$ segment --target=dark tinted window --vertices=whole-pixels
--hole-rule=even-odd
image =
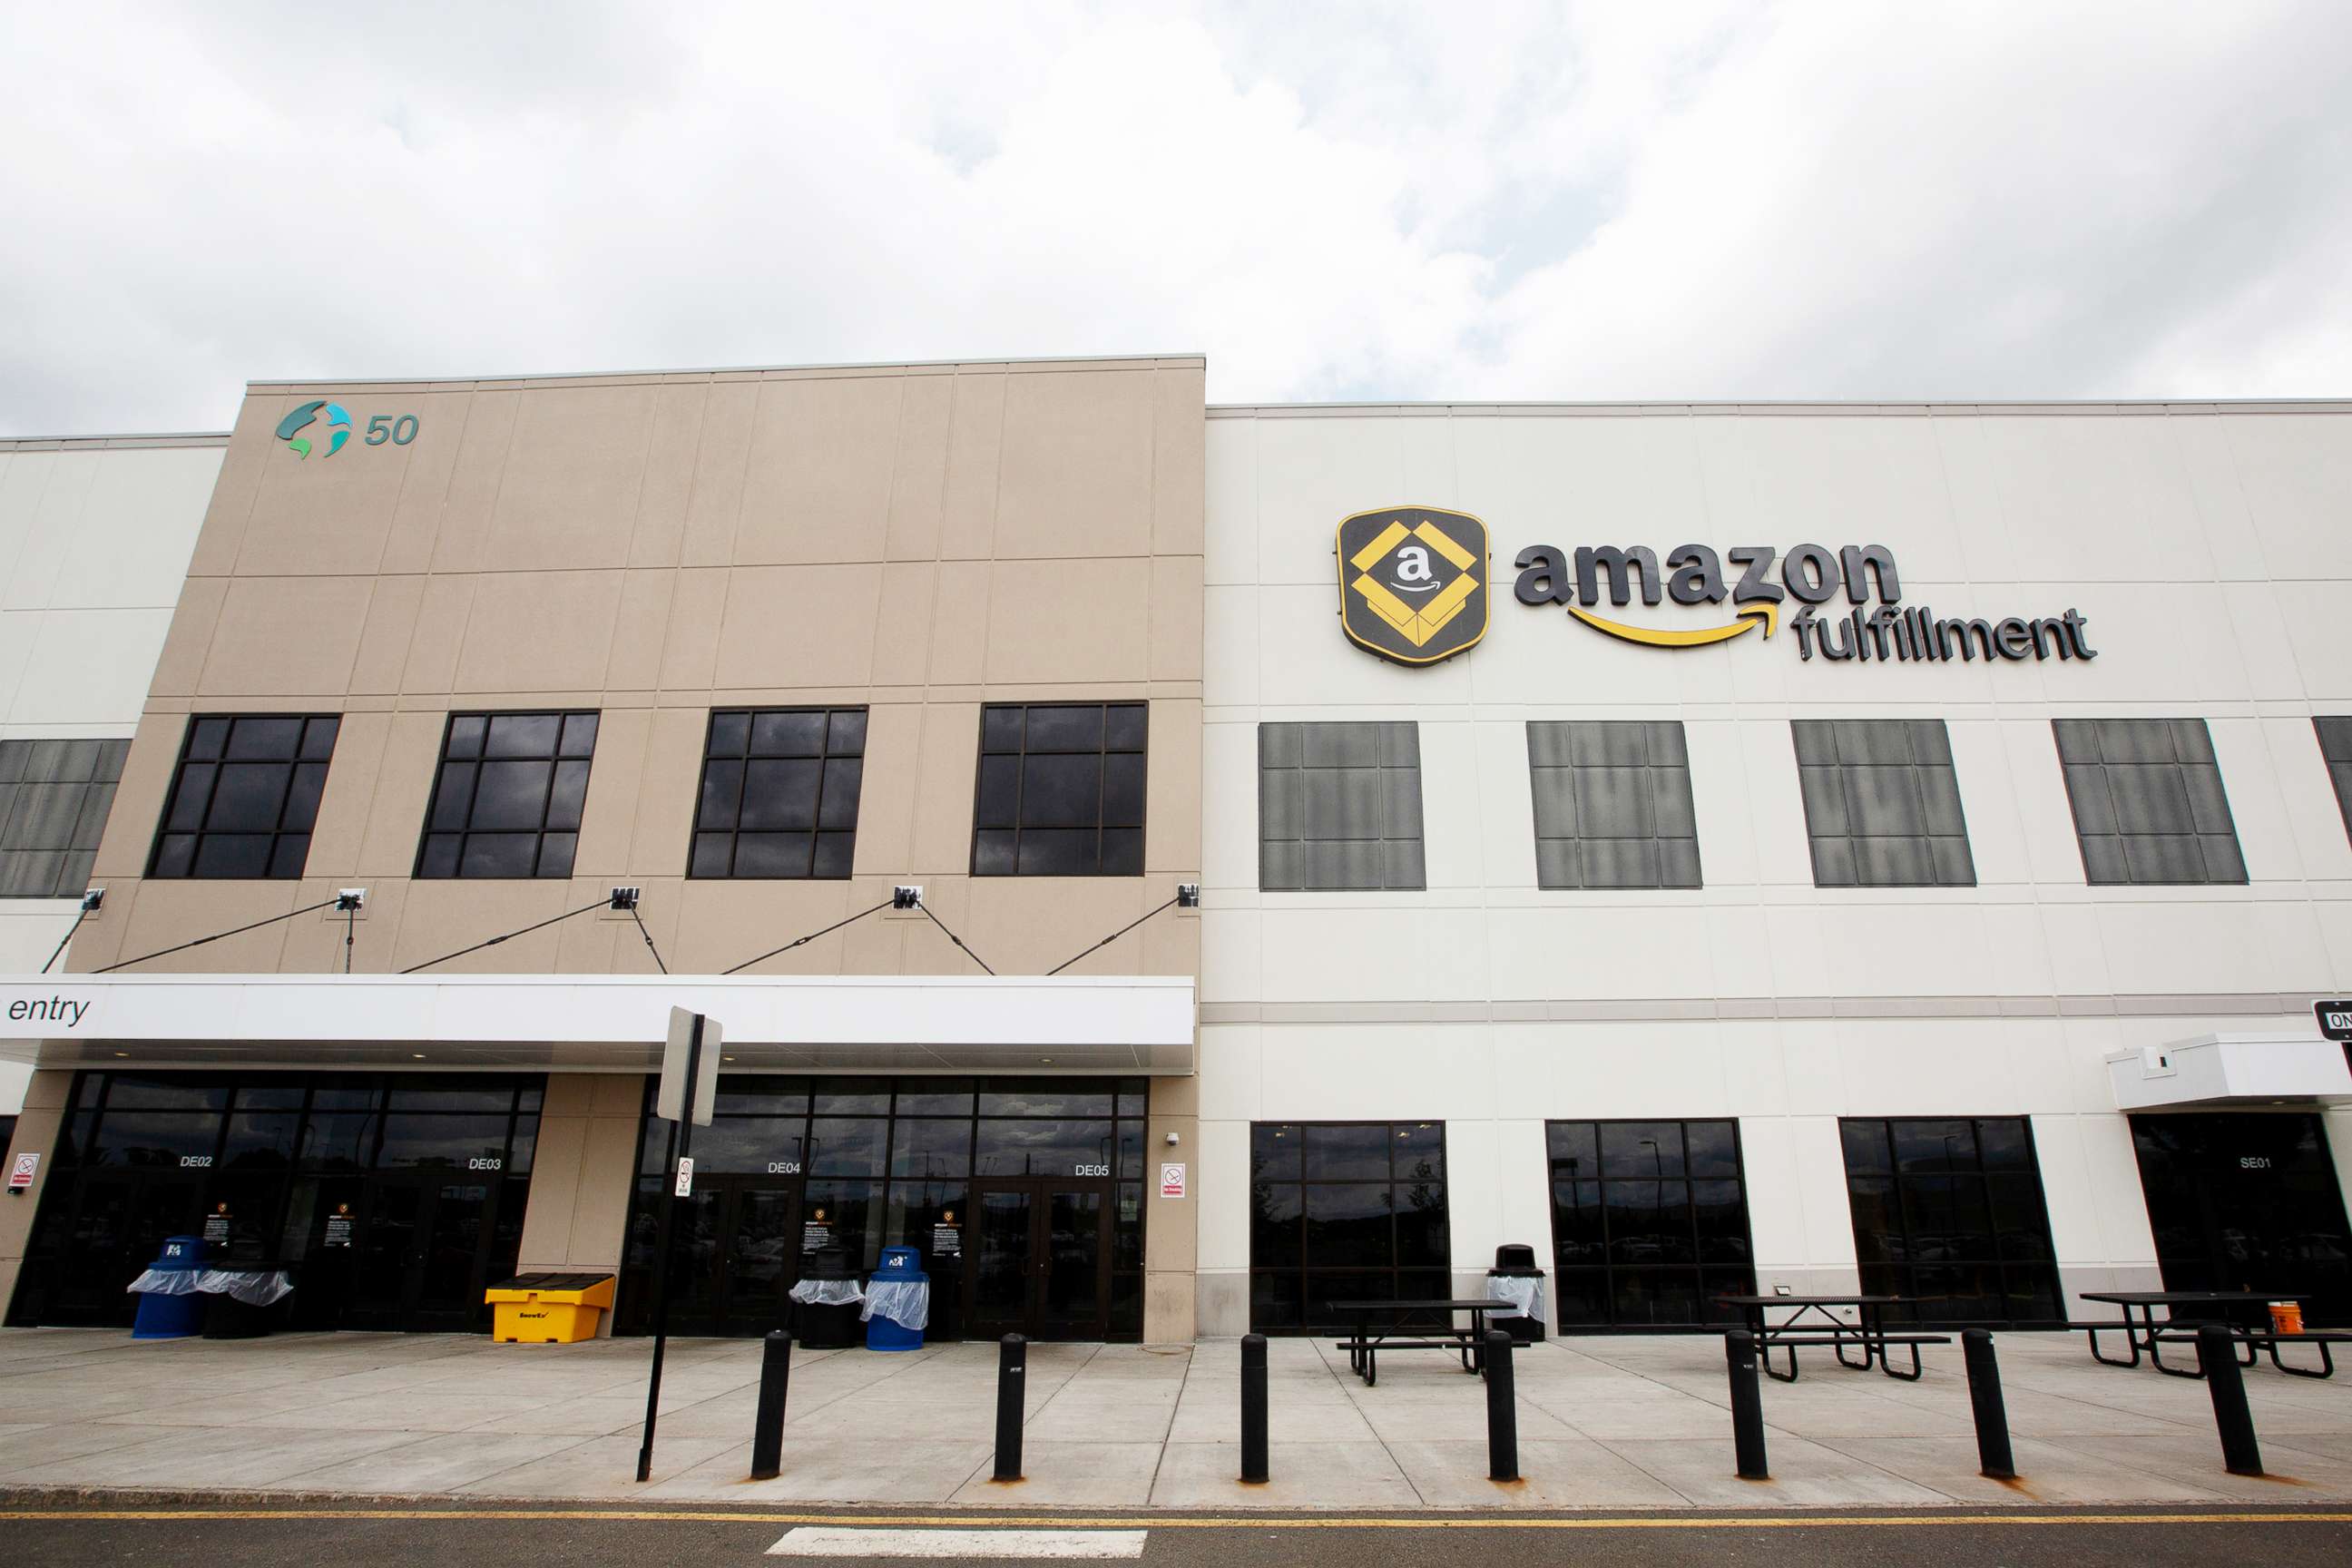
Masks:
[[[1791,724],[1817,887],[1974,886],[1975,878],[1946,726],[1937,720],[1799,720]]]
[[[1577,1327],[1685,1326],[1738,1319],[1715,1298],[1753,1291],[1749,1234],[1737,1122],[1727,1121],[1549,1121],[1546,1130],[1552,1205],[1559,1322],[1563,1331]]]
[[[1528,731],[1539,886],[1546,889],[1636,889],[1697,888],[1701,882],[1689,772],[1682,723],[1675,721],[1528,721]]]
[[[2352,717],[2317,717],[2313,722],[2347,832],[2352,834]]]
[[[572,873],[598,724],[595,712],[575,711],[451,716],[416,860],[415,876],[427,879],[501,879],[568,878]]]
[[[287,715],[234,716],[199,715],[191,721],[151,859],[150,876],[161,879],[296,879],[302,874],[340,725],[338,717]]]
[[[1930,1322],[2038,1322],[2063,1318],[2049,1228],[2029,1122],[2023,1118],[1951,1118],[1903,1120],[1846,1119],[1840,1127],[1863,1291],[1906,1298],[1890,1315]]]
[[[699,879],[846,879],[851,873],[862,776],[866,709],[714,710],[709,718],[688,875]]]
[[[1448,1215],[1445,1194],[1443,1122],[1374,1123],[1258,1123],[1252,1128],[1251,1326],[1270,1334],[1314,1331],[1339,1324],[1330,1304],[1353,1300],[1445,1300],[1451,1295]]]
[[[1421,889],[1425,884],[1417,726],[1411,721],[1352,722],[1271,722],[1259,725],[1260,778],[1261,888],[1266,890],[1354,890]]]
[[[2243,883],[2249,880],[2207,727],[2202,720],[2055,720],[2053,728],[2088,883],[2139,885]]]
[[[1143,873],[1146,775],[1147,703],[990,705],[982,709],[971,870],[981,876],[1130,876]]]

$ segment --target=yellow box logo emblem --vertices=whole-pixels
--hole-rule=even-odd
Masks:
[[[1383,658],[1407,665],[1431,665],[1466,650],[1482,639],[1488,624],[1488,534],[1484,522],[1469,514],[1420,506],[1401,506],[1354,514],[1339,523],[1336,542],[1343,628],[1351,641]]]

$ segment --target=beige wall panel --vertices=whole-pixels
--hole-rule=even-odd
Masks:
[[[1150,1273],[1146,1275],[1144,1340],[1151,1343],[1183,1343],[1192,1342],[1197,1332],[1196,1276],[1192,1273]]]
[[[872,918],[889,921],[899,928],[904,972],[912,974],[976,974],[981,972],[971,957],[954,946],[940,926],[919,912],[905,919],[887,912]],[[968,876],[924,874],[920,879],[925,904],[947,929],[961,934],[993,967],[998,962],[989,950],[992,943],[974,933],[969,913]]]
[[[1137,973],[1163,975],[1200,975],[1202,926],[1197,913],[1170,909],[1138,929],[1142,941]],[[1188,871],[1181,876],[1164,874],[1147,877],[1147,891],[1152,895],[1148,907],[1155,906],[1174,896],[1175,885],[1180,880],[1199,880],[1198,871]]]
[[[655,388],[640,385],[548,388],[530,390],[520,399],[504,471],[480,557],[480,567],[492,571],[531,571],[559,563],[580,568],[625,566],[635,525],[641,481],[654,422]]]
[[[373,578],[240,578],[233,583],[225,601],[199,683],[200,698],[307,697],[339,699],[347,692],[373,585]]]
[[[551,1087],[558,1077],[570,1082],[589,1084],[592,1089],[591,1113],[598,1116],[625,1118],[634,1125],[640,1114],[646,1074],[592,1074],[588,1075],[551,1075]]]
[[[477,579],[471,576],[438,575],[425,578],[425,590],[402,680],[402,691],[439,696],[453,689],[457,662],[473,607]]]
[[[1153,500],[1152,549],[1161,555],[1198,555],[1203,552],[1206,468],[1205,368],[1164,368],[1154,372]]]
[[[71,1079],[68,1071],[36,1071],[26,1090],[25,1107],[6,1148],[12,1166],[15,1152],[40,1152],[43,1156],[32,1185],[18,1197],[0,1204],[0,1303],[13,1300],[16,1281],[46,1185],[56,1165],[55,1149],[63,1117],[63,1085]],[[40,1102],[35,1101],[36,1091],[43,1095]]]
[[[1090,681],[1141,682],[1148,679],[1150,560],[1136,558],[1036,562],[999,560],[992,566],[986,679],[993,684]]]
[[[144,954],[299,909],[299,884],[281,881],[143,880],[122,931],[120,956]],[[288,931],[283,921],[173,954],[155,973],[271,973],[278,970]],[[79,937],[68,961],[77,970],[89,958]]]
[[[480,568],[483,540],[488,533],[505,470],[521,395],[513,391],[486,391],[473,394],[446,491],[432,558],[433,569],[439,572],[471,572]]]
[[[630,966],[618,962],[622,954],[631,949],[642,953],[642,940],[625,913],[616,914],[607,909],[572,918],[551,929],[557,939],[557,956],[552,967],[561,973],[590,973],[653,971],[651,963]],[[574,876],[561,900],[563,910],[576,910],[605,900],[616,880],[609,877]]]
[[[1203,668],[1203,593],[1201,559],[1189,556],[1159,556],[1150,563],[1150,679],[1155,681],[1200,681]]]
[[[335,974],[344,973],[346,918],[330,908],[297,916],[284,923],[276,968],[279,973],[299,974]],[[350,921],[352,973],[382,973],[391,950],[390,925],[397,920],[397,901],[387,904],[371,889],[362,918]],[[341,887],[358,885],[351,876],[318,869],[315,853],[307,875],[291,885],[290,908],[304,909],[335,899]]]
[[[1146,899],[1157,886],[1139,878],[975,877],[965,879],[966,922],[954,927],[999,973],[1043,973],[1111,934],[1172,894],[1172,887]],[[1092,973],[1135,973],[1142,939],[1130,932],[1087,961],[1083,970]]]
[[[642,889],[639,914],[646,929],[643,933],[625,915],[616,920],[609,915],[595,917],[614,928],[612,956],[603,964],[595,967],[568,963],[567,967],[574,973],[615,973],[650,976],[666,972],[682,973],[677,962],[678,936],[682,925],[684,878],[676,875],[649,877],[639,873],[626,879]],[[580,901],[585,902],[607,889],[601,885],[587,889]],[[647,949],[646,935],[651,937],[655,949]]]
[[[895,877],[913,863],[912,849],[918,780],[923,765],[923,708],[914,704],[878,704],[869,709],[864,767],[861,779],[854,870],[860,876]]]
[[[991,595],[991,566],[984,561],[942,561],[939,566],[939,579],[928,635],[929,652],[929,680],[934,685],[978,685],[985,679]]]
[[[633,570],[625,573],[604,680],[606,689],[617,691],[652,691],[659,686],[672,591],[678,574],[669,570]]]
[[[642,791],[647,743],[654,725],[654,710],[644,709],[605,709],[600,718],[574,865],[575,877],[621,879],[633,869],[629,857],[638,801]]]
[[[425,579],[421,576],[383,576],[376,580],[348,689],[352,694],[393,695],[400,692],[424,598]]]
[[[838,880],[713,880],[685,881],[678,898],[680,918],[674,966],[681,973],[717,973],[826,926],[877,900],[851,903],[852,882]],[[755,966],[754,973],[836,973],[844,933],[835,932]]]
[[[649,731],[635,806],[635,816],[626,865],[636,875],[682,873],[687,865],[708,727],[707,708],[666,708],[650,710]],[[592,768],[592,792],[597,786]]]
[[[236,572],[242,574],[358,576],[378,571],[409,465],[407,450],[388,444],[372,447],[363,445],[366,413],[347,400],[353,416],[352,436],[341,451],[329,458],[323,412],[304,433],[315,443],[310,458],[299,458],[272,439],[277,461],[265,464],[238,550]],[[289,399],[289,409],[313,399]]]
[[[1152,547],[1152,490],[1153,377],[1150,372],[1024,374],[1008,378],[993,555],[1000,561],[1026,557],[1074,558],[1118,553],[1148,554]]]
[[[930,643],[936,630],[932,613],[939,567],[929,563],[888,564],[883,570],[878,617],[871,631],[873,641],[872,682],[878,687],[923,685],[926,681]]]
[[[625,574],[618,571],[494,573],[478,578],[453,689],[459,692],[601,692]]]
[[[549,1075],[546,1105],[541,1116],[518,1258],[518,1271],[551,1268],[569,1261],[572,1226],[592,1118],[569,1107],[557,1110],[558,1086],[566,1082],[571,1075]]]
[[[327,805],[341,791],[363,790],[368,796],[367,824],[359,863],[359,876],[371,879],[404,878],[412,874],[436,770],[446,718],[441,711],[421,710],[393,714],[380,759],[367,778],[331,772]]]
[[[942,559],[983,560],[992,553],[1008,376],[1000,372],[960,374],[955,377],[948,464],[944,488],[940,552]]]
[[[233,573],[240,550],[245,526],[271,459],[285,460],[289,456],[273,439],[274,426],[292,402],[279,395],[248,394],[240,406],[187,571],[192,576],[226,576]]]
[[[882,568],[869,564],[746,567],[732,573],[717,662],[716,685],[723,689],[799,689],[866,686],[871,676],[873,630],[878,604]]]
[[[940,553],[950,428],[957,384],[951,375],[908,377],[903,383],[887,538],[887,558],[895,561],[931,561]]]
[[[622,1258],[629,1194],[634,1183],[638,1141],[638,1117],[602,1116],[591,1119],[574,1211],[570,1253],[562,1261],[567,1267],[617,1270]]]
[[[404,969],[471,944],[550,919],[583,901],[565,902],[574,891],[572,883],[560,879],[535,880],[422,879],[408,883],[392,969]],[[436,967],[432,973],[556,973],[561,926],[537,931]]]
[[[163,820],[163,800],[172,787],[172,773],[179,764],[179,742],[188,731],[188,717],[178,712],[152,712],[142,717],[131,741],[131,753],[122,763],[122,777],[115,785],[115,803],[106,815],[106,836],[99,839],[99,858],[91,865],[91,875],[119,879],[146,875],[146,858],[155,843],[155,824]]]
[[[726,565],[733,559],[735,536],[744,492],[744,475],[761,387],[754,382],[714,384],[708,394],[700,442],[683,536],[681,563],[688,566]]]
[[[709,386],[695,384],[664,384],[655,390],[653,435],[646,457],[628,563],[636,567],[674,567],[678,563],[690,501]]]
[[[971,820],[976,785],[979,715],[978,704],[933,702],[923,709],[920,768],[917,780],[913,840],[908,872],[918,878],[943,873],[967,874],[971,853]]]
[[[358,876],[374,789],[394,721],[391,713],[380,712],[346,712],[341,720],[305,865],[307,876],[347,878]]]
[[[1160,699],[1150,703],[1147,761],[1146,869],[1189,880],[1197,879],[1202,862],[1202,710],[1199,700]]]
[[[724,568],[685,569],[676,574],[667,629],[660,685],[667,689],[706,692],[715,681],[719,647],[731,573]]]
[[[415,439],[405,449],[406,473],[377,570],[390,574],[415,574],[430,570],[449,491],[475,401],[472,392],[404,393],[400,411],[416,414],[420,423]]]
[[[764,383],[761,388],[733,556],[738,564],[872,562],[883,559],[889,510],[900,391],[906,378],[895,375]]]
[[[149,689],[151,697],[193,697],[200,683],[204,663],[230,584],[226,578],[189,578],[184,585]]]
[[[887,916],[887,912],[866,917],[844,930],[839,973],[852,974],[889,974],[916,973],[907,964],[903,921]],[[852,884],[849,902],[852,912],[869,908],[888,899],[897,878]]]

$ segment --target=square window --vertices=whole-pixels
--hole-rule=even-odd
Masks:
[[[1681,724],[1674,721],[1529,721],[1527,728],[1539,886],[1548,889],[1676,888],[1699,886],[1695,813]]]
[[[1817,887],[1974,886],[1975,879],[1948,735],[1941,721],[1868,720],[1792,721],[1791,730]]]
[[[1268,723],[1260,725],[1260,886],[1266,890],[1360,890],[1418,889],[1426,885],[1417,730],[1413,723],[1382,722]]]
[[[294,879],[303,875],[311,834],[330,773],[338,716],[337,715],[202,716],[192,720],[151,858],[149,874],[158,879]],[[102,817],[74,822],[68,835],[90,840],[82,849],[94,849]],[[37,795],[19,798],[11,823],[12,848],[15,817],[53,804]],[[27,793],[49,786],[20,785]]]
[[[1143,869],[1143,827],[1146,799],[1145,743],[1149,709],[1147,703],[992,704],[982,707],[975,801],[971,873],[982,876],[1140,876]]]
[[[2097,885],[2243,884],[2248,879],[2209,731],[2200,720],[2058,720],[2052,725],[2088,883]],[[2326,755],[2332,720],[2315,720]],[[2346,798],[2339,780],[2339,807]]]
[[[714,710],[710,721],[688,874],[694,879],[845,879],[850,874],[862,782],[866,709],[793,709]]]
[[[598,725],[595,712],[552,712],[451,716],[445,732],[443,757],[415,864],[419,879],[558,879],[571,876]]]

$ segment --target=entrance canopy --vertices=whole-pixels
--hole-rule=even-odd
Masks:
[[[2352,1101],[2352,1071],[2345,1047],[2311,1035],[2235,1033],[2205,1036],[2168,1045],[2107,1054],[2105,1058],[2120,1111],[2193,1107],[2260,1106],[2288,1102],[2307,1104]]]
[[[909,976],[336,975],[176,973],[0,977],[0,1058],[50,1068],[147,1065],[273,1067],[448,1067],[635,1071],[657,1068],[672,1005],[706,1012],[723,1027],[725,1062],[734,1070],[1189,1075],[1195,1068],[1193,983],[1190,976]]]

